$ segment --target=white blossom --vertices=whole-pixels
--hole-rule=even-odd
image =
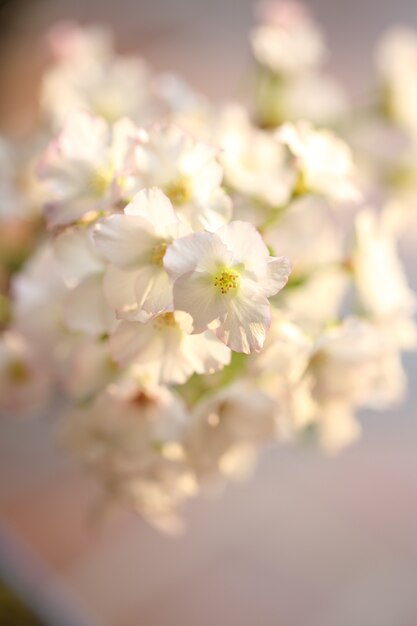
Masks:
[[[164,264],[173,281],[174,308],[185,311],[192,316],[194,332],[200,332],[214,324],[216,335],[234,351],[249,353],[261,349],[271,320],[271,314],[268,298],[276,294],[286,284],[290,271],[290,263],[287,257],[270,257],[268,250],[259,233],[249,223],[234,221],[213,233],[195,233],[176,240],[168,249],[164,258]]]
[[[153,316],[172,309],[172,289],[168,275],[164,268],[163,262],[168,246],[179,236],[187,231],[178,218],[169,199],[157,188],[139,192],[125,208],[123,214],[115,214],[100,220],[94,229],[94,238],[97,249],[110,264],[106,273],[104,288],[109,304],[116,310],[119,317],[144,321]]]
[[[110,123],[124,117],[134,118],[143,123],[149,117],[150,93],[150,79],[148,70],[144,62],[139,58],[118,56],[114,53],[111,32],[99,27],[83,28],[73,23],[65,23],[55,27],[48,38],[52,54],[55,58],[53,63],[44,75],[41,85],[41,101],[43,109],[51,119],[55,126],[61,125],[69,114],[78,109],[82,109],[103,117]]]
[[[320,31],[309,15],[308,11],[302,4],[295,2],[264,2],[259,5],[258,13],[262,23],[251,33],[251,42],[254,55],[258,62],[279,75],[289,75],[298,73],[317,66],[321,63],[326,54],[326,49]]]
[[[176,510],[181,502],[195,493],[196,487],[194,478],[187,466],[183,452],[183,435],[187,417],[186,410],[179,398],[164,388],[147,389],[132,385],[119,384],[110,386],[96,398],[90,407],[76,410],[67,419],[62,430],[62,438],[89,469],[103,481],[108,490],[109,496],[127,502],[151,523],[168,531],[178,530],[179,522]]]
[[[194,228],[213,230],[228,222],[231,216],[231,201],[221,187],[223,175],[222,167],[216,159],[218,149],[196,139],[173,124],[152,127],[148,132],[142,129],[136,144],[134,161],[137,189],[158,186],[170,199],[180,219]]]
[[[224,110],[220,119],[219,140],[222,150],[220,157],[221,162],[224,168],[226,183],[239,192],[269,206],[278,207],[286,204],[292,193],[296,180],[296,172],[289,159],[284,146],[273,137],[272,133],[261,130],[251,125],[246,112],[243,108],[235,105]]]
[[[222,477],[239,479],[251,470],[256,459],[260,447],[274,441],[277,435],[275,420],[274,401],[262,391],[252,390],[240,384],[209,396],[197,404],[191,416],[186,433],[185,443],[190,463],[200,480],[204,481],[212,481]]]
[[[323,129],[319,130],[313,128],[311,124],[305,121],[301,121],[295,124],[285,124],[276,131],[276,137],[287,147],[294,158],[296,166],[300,174],[300,184],[303,190],[321,194],[331,199],[339,201],[358,201],[361,197],[354,181],[354,170],[351,152],[348,146],[331,132]]]
[[[112,128],[101,118],[93,116],[87,112],[79,110],[71,113],[57,137],[50,143],[40,163],[39,174],[45,184],[47,195],[45,214],[49,226],[53,227],[70,224],[88,216],[112,210],[123,196],[122,186],[127,166],[125,159],[129,151],[130,142],[135,134],[134,125],[126,119],[119,120]]]
[[[0,335],[0,411],[4,414],[24,416],[38,414],[47,407],[52,395],[53,377],[47,363],[40,355],[35,353],[32,345],[21,335],[13,330]]]
[[[110,349],[115,360],[123,367],[133,364],[135,372],[143,375],[153,382],[182,384],[193,374],[210,374],[221,369],[230,362],[230,351],[210,330],[199,334],[191,334],[192,326],[190,317],[185,312],[177,311],[160,314],[146,323],[122,321],[111,337],[110,342]]]

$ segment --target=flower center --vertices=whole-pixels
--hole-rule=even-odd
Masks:
[[[214,286],[219,290],[221,294],[227,294],[231,290],[236,290],[239,286],[240,283],[239,274],[235,271],[231,269],[225,269],[218,272],[214,277]]]
[[[151,254],[151,258],[150,260],[152,264],[162,266],[163,264],[163,259],[165,255],[168,246],[168,242],[164,241],[155,245],[152,249]]]
[[[173,312],[168,312],[159,315],[155,318],[154,322],[154,326],[157,328],[168,327],[176,327],[177,323]]]
[[[109,169],[102,168],[96,170],[92,172],[89,183],[92,191],[94,195],[99,197],[104,195],[108,189],[111,183],[113,178],[113,172]]]
[[[186,204],[190,200],[192,193],[191,187],[190,183],[188,179],[184,177],[180,177],[180,178],[169,183],[165,186],[164,191],[165,195],[171,200],[172,204],[177,206]]]

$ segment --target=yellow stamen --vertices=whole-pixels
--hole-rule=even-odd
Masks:
[[[103,169],[98,169],[92,172],[89,183],[90,184],[90,188],[94,195],[99,197],[105,194],[109,187],[111,183],[113,178],[113,172],[109,169],[101,168]]]
[[[167,242],[164,241],[159,243],[154,246],[151,252],[151,263],[155,265],[159,265],[162,266],[163,264],[163,259],[165,255],[168,246]]]
[[[217,287],[221,294],[227,294],[231,290],[236,290],[239,286],[240,283],[239,274],[235,271],[231,269],[225,269],[220,271],[215,275],[214,280],[214,286]]]
[[[154,325],[158,328],[167,327],[176,327],[177,323],[173,312],[168,312],[157,316],[154,321]]]
[[[178,179],[167,184],[164,188],[164,192],[168,197],[174,205],[179,206],[186,204],[190,200],[192,193],[191,187],[190,183],[186,177],[182,177]]]

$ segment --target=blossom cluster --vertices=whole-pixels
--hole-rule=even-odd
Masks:
[[[60,426],[62,440],[103,483],[107,496],[127,503],[153,524],[170,532],[179,528],[178,506],[200,491],[246,476],[262,448],[272,444],[294,444],[314,440],[328,452],[336,452],[360,436],[357,409],[390,407],[402,400],[407,385],[400,355],[416,346],[415,296],[409,286],[397,248],[413,224],[417,195],[417,172],[412,157],[417,151],[417,84],[412,74],[417,66],[417,34],[404,29],[389,31],[378,48],[379,91],[365,115],[351,104],[341,85],[321,69],[328,55],[323,36],[306,8],[294,2],[264,3],[257,11],[259,22],[251,34],[255,80],[251,108],[235,102],[215,106],[173,75],[154,75],[142,60],[117,55],[110,34],[103,28],[61,24],[47,35],[51,60],[41,83],[39,127],[24,146],[1,139],[0,145],[0,240],[18,240],[17,252],[6,245],[0,259],[0,411],[12,414],[40,413],[65,407],[67,415]],[[23,228],[23,241],[15,235]]]

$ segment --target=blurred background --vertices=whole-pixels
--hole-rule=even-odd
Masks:
[[[417,422],[416,356],[410,355],[406,363],[411,387],[407,402],[399,411],[362,415],[363,440],[333,459],[314,449],[286,449],[265,455],[250,482],[229,488],[221,498],[194,501],[185,512],[188,529],[182,537],[173,539],[159,534],[135,516],[119,511],[97,512],[97,486],[80,472],[53,442],[52,418],[18,422],[2,418],[0,425],[0,578],[23,597],[38,620],[23,611],[17,624],[125,626],[214,626],[254,626],[413,626],[417,625]],[[250,58],[247,33],[253,21],[251,0],[44,0],[0,0],[0,130],[18,134],[29,128],[33,118],[38,80],[46,59],[41,35],[52,22],[65,18],[111,25],[115,31],[119,50],[140,52],[156,70],[176,71],[199,90],[217,100],[237,95]],[[371,82],[373,46],[381,32],[394,23],[417,26],[416,0],[306,0],[325,33],[332,53],[330,67],[356,96],[368,91]],[[417,254],[413,245],[403,250],[413,288],[417,289]],[[6,604],[0,592],[0,626],[12,626]]]

